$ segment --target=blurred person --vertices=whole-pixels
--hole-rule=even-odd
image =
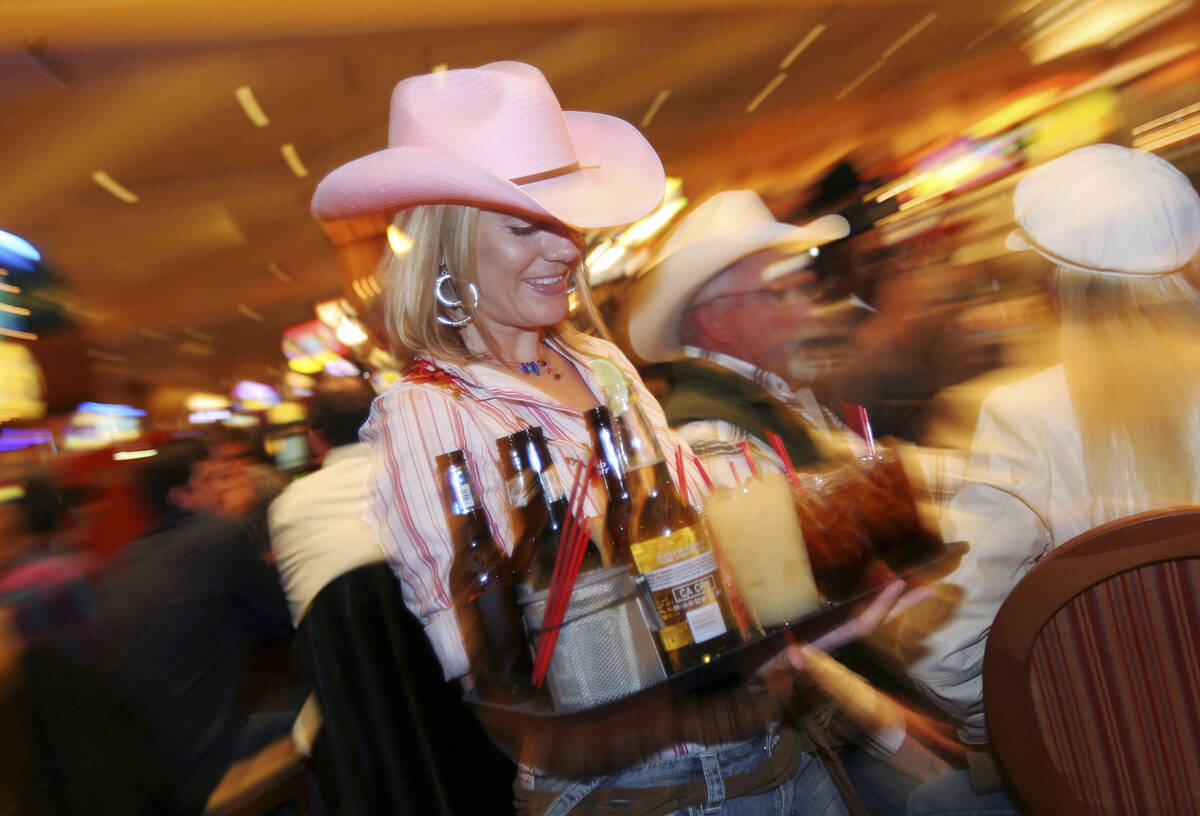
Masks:
[[[86,577],[95,564],[88,556],[63,550],[58,546],[63,516],[63,497],[48,477],[37,475],[25,481],[18,499],[0,505],[0,605],[13,609],[15,628],[26,642],[45,636],[52,637],[69,654],[78,659],[90,659],[94,651],[95,596]]]
[[[922,442],[931,417],[930,400],[944,388],[983,373],[999,364],[993,345],[973,340],[959,319],[966,305],[971,271],[950,262],[954,243],[946,227],[936,226],[893,245],[884,246],[878,230],[863,233],[816,259],[830,285],[853,293],[869,307],[847,338],[844,354],[817,391],[828,404],[846,402],[865,406],[877,436],[895,436],[913,442]]]
[[[335,577],[364,564],[384,559],[384,555],[361,514],[361,504],[369,470],[368,457],[358,438],[359,428],[366,422],[376,392],[365,379],[354,377],[324,379],[316,386],[309,408],[309,445],[315,456],[323,460],[320,469],[290,484],[270,506],[269,523],[272,552],[287,596],[294,625],[298,625],[319,591]]]
[[[983,402],[964,483],[951,502],[942,524],[945,541],[968,541],[970,549],[957,569],[939,584],[940,597],[908,612],[887,631],[889,646],[907,664],[910,677],[960,725],[959,736],[968,746],[988,742],[980,674],[990,624],[1013,586],[1051,549],[1098,525],[1134,513],[1174,505],[1200,503],[1200,435],[1194,422],[1200,379],[1200,296],[1196,255],[1200,247],[1200,199],[1185,176],[1158,156],[1104,143],[1081,148],[1033,169],[1017,186],[1013,198],[1017,230],[1008,238],[1011,249],[1030,249],[1055,264],[1053,289],[1062,322],[1062,363],[1016,383],[995,389]],[[972,801],[969,784],[960,774],[913,793],[910,803],[913,814],[955,813]]]
[[[777,222],[754,191],[720,192],[703,203],[678,224],[630,295],[625,318],[630,346],[639,358],[654,363],[669,383],[662,404],[669,423],[703,456],[728,455],[738,441],[752,441],[767,459],[773,458],[766,440],[766,429],[780,434],[797,466],[846,450],[848,441],[836,416],[820,404],[809,386],[833,366],[836,347],[844,338],[845,325],[837,315],[854,305],[842,303],[831,307],[821,302],[820,286],[809,266],[807,250],[844,236],[849,228],[841,216],[828,216],[803,228]]]
[[[286,488],[287,480],[266,454],[261,434],[238,428],[221,428],[210,440],[210,460],[205,466],[205,478],[211,482],[218,498],[217,504],[211,509],[242,524],[249,540],[259,552],[270,553],[270,537],[268,523],[268,510],[271,503]]]
[[[208,452],[199,440],[184,439],[163,444],[142,468],[141,481],[145,500],[155,519],[155,528],[123,550],[100,584],[98,617],[100,665],[117,690],[144,710],[166,767],[185,802],[199,809],[233,762],[288,734],[293,713],[248,714],[235,708],[234,697],[242,677],[243,652],[252,645],[291,632],[286,605],[278,578],[254,551],[237,524],[212,512],[222,501],[212,480],[202,476]]]
[[[640,358],[658,363],[654,371],[665,372],[669,391],[661,400],[667,419],[706,461],[709,473],[724,473],[723,460],[742,464],[738,441],[752,441],[767,467],[781,467],[766,441],[766,431],[779,433],[797,466],[850,452],[859,444],[806,386],[833,365],[828,345],[840,332],[820,302],[821,291],[806,263],[808,249],[845,235],[846,223],[836,215],[804,228],[776,222],[758,196],[750,191],[726,191],[707,200],[677,226],[631,294],[626,315],[630,345]],[[873,814],[901,811],[909,791],[919,782],[945,772],[949,767],[906,733],[905,720],[917,717],[873,689],[865,680],[830,659],[811,658],[807,702],[821,712],[823,723],[839,712],[830,727],[869,747],[869,755],[849,743],[842,752],[858,792]]]
[[[526,426],[542,426],[557,465],[588,460],[591,444],[583,413],[601,400],[602,390],[587,361],[607,358],[628,377],[664,450],[680,443],[628,360],[610,342],[578,332],[569,321],[568,292],[576,288],[584,313],[593,313],[582,268],[582,231],[631,223],[656,208],[664,191],[664,174],[658,157],[633,126],[607,115],[562,111],[543,75],[529,64],[502,62],[405,79],[393,91],[389,148],[343,165],[320,183],[313,200],[314,215],[329,219],[400,209],[394,225],[414,241],[409,253],[386,253],[381,271],[392,339],[415,357],[402,376],[377,399],[361,434],[372,460],[368,504],[380,541],[401,583],[405,602],[423,624],[448,679],[465,677],[470,668],[451,599],[449,573],[454,552],[434,459],[453,449],[465,450],[497,543],[510,552],[515,538],[495,441]],[[604,720],[590,727],[546,724],[509,749],[521,754],[516,791],[520,812],[558,814],[599,806],[630,814],[676,812],[776,813],[780,797],[793,802],[794,813],[845,813],[827,771],[790,728],[779,728],[779,714],[794,653],[788,650],[762,671],[755,683],[704,696],[616,707]],[[584,515],[603,515],[604,503],[597,488],[584,501]],[[838,635],[851,637],[873,621],[865,617]],[[894,586],[873,613],[877,615],[897,600]]]
[[[293,625],[298,629],[314,598],[332,579],[361,565],[383,560],[384,555],[362,516],[362,504],[369,467],[368,457],[357,436],[368,416],[375,393],[369,382],[359,377],[330,377],[319,380],[309,405],[308,445],[315,458],[323,461],[319,469],[290,484],[270,505],[268,516],[271,550],[289,604]],[[322,716],[314,694],[303,704],[292,732],[298,751],[311,757]]]

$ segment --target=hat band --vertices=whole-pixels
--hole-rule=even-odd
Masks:
[[[1030,237],[1027,231],[1019,228],[1017,231],[1021,239],[1025,241],[1031,249],[1059,266],[1063,266],[1080,271],[1112,277],[1136,278],[1163,277],[1178,273],[1183,267],[1162,272],[1134,272],[1090,266],[1076,262],[1050,251]]]
[[[507,179],[514,184],[520,186],[563,176],[585,169],[586,168],[577,161],[567,165],[538,173]],[[589,165],[586,169],[597,169],[600,165]]]

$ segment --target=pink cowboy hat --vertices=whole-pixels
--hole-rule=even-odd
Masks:
[[[392,95],[387,148],[352,161],[334,170],[318,184],[310,208],[321,219],[347,218],[374,212],[392,211],[423,203],[461,203],[546,217],[578,229],[606,228],[632,223],[657,208],[664,194],[665,175],[658,156],[637,129],[621,119],[597,113],[563,111],[543,74],[531,65],[509,61],[412,77],[397,83]]]

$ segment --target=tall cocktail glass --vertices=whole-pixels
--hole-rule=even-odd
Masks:
[[[821,604],[806,550],[802,531],[795,511],[792,491],[784,475],[775,471],[749,477],[737,487],[718,487],[705,502],[705,511],[718,547],[731,572],[750,614],[759,627],[766,628],[796,620],[818,609]]]

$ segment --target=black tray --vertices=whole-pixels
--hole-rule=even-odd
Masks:
[[[849,619],[888,585],[882,583],[840,603],[831,603],[796,621],[770,628],[761,635],[731,648],[708,663],[697,665],[671,675],[662,683],[592,708],[567,712],[555,711],[548,693],[518,704],[508,704],[480,699],[476,691],[466,692],[463,700],[471,705],[516,715],[543,718],[575,717],[600,714],[609,707],[622,705],[654,695],[661,696],[666,692],[675,695],[712,690],[731,684],[750,674],[791,640],[809,641],[831,631]],[[944,575],[953,566],[953,562],[967,550],[966,542],[954,542],[943,546],[943,551],[898,573],[899,577],[912,585]]]

